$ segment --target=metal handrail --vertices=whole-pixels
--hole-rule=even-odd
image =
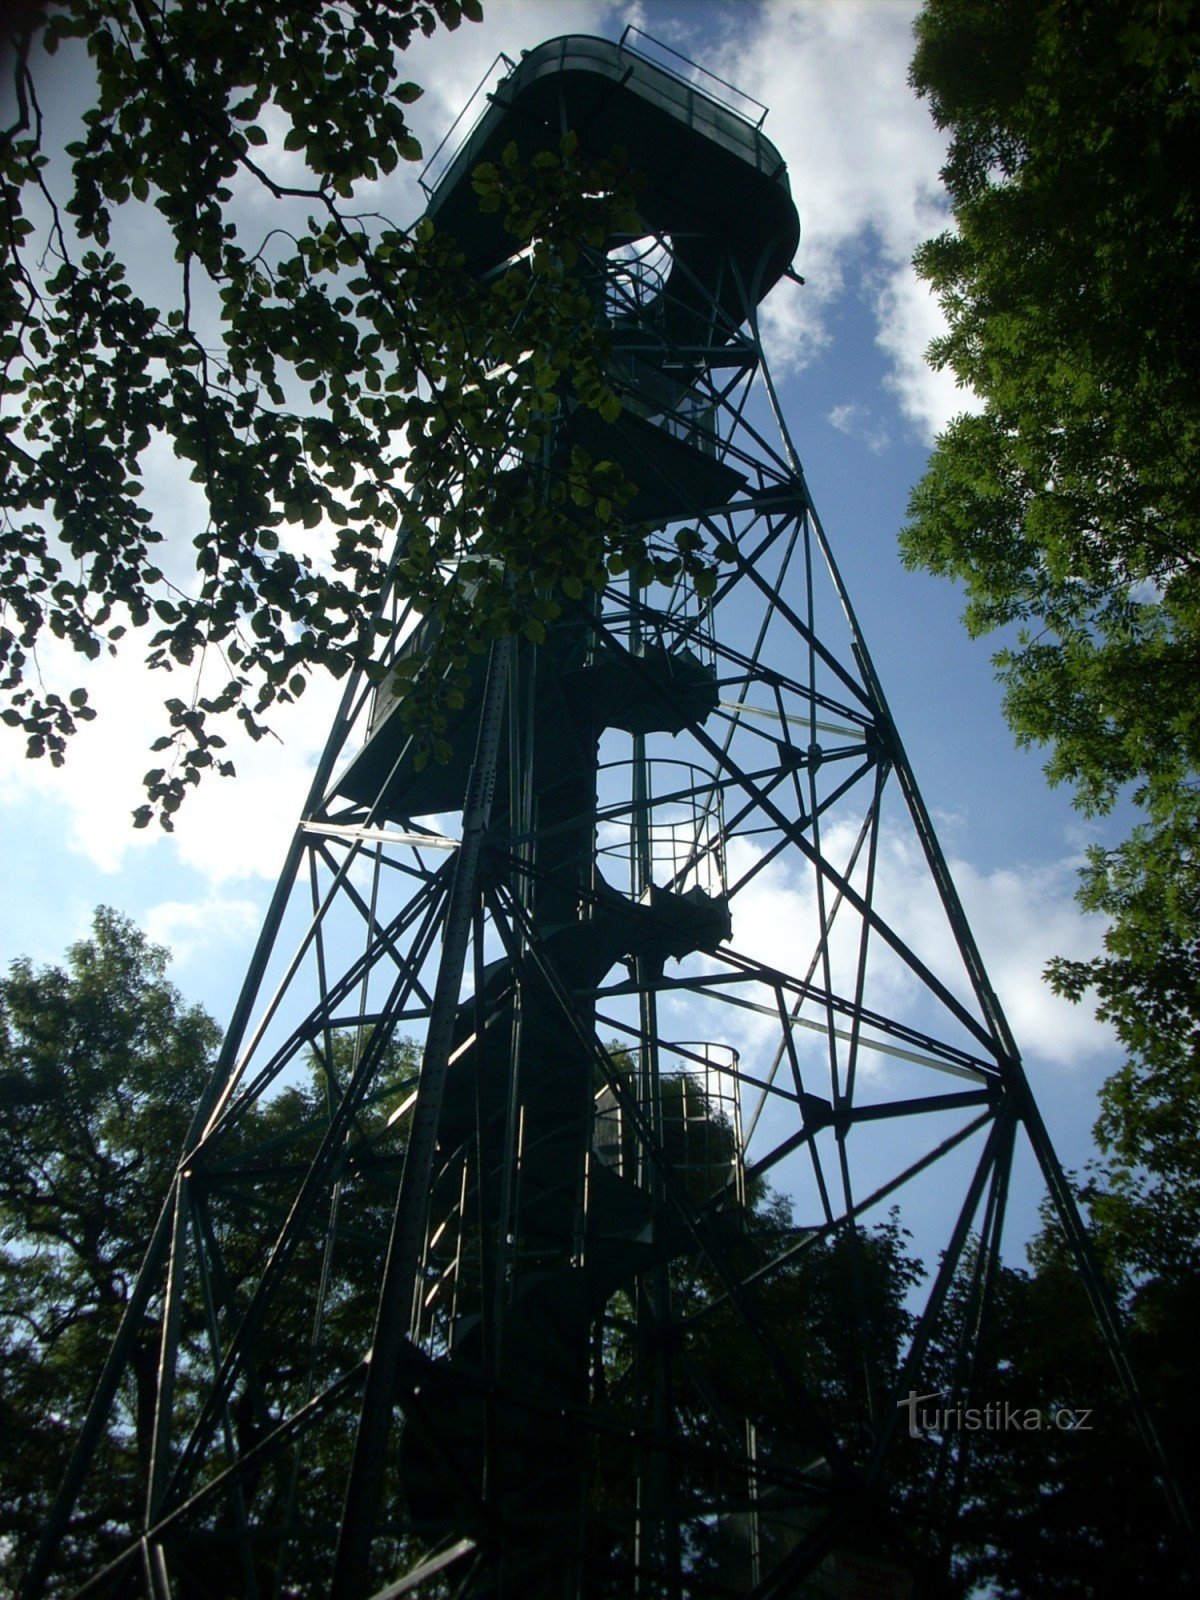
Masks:
[[[669,75],[685,86],[695,87],[689,79],[665,64],[657,61],[642,51],[626,45],[628,34],[633,33],[647,40],[657,48],[681,61],[694,72],[718,84],[727,91],[757,108],[761,113],[757,120],[753,120],[728,101],[714,95],[708,96],[757,130],[761,130],[769,109],[761,102],[642,29],[631,23],[626,26],[618,44],[618,50],[634,55]]]
[[[648,821],[652,876],[657,868],[666,881],[657,886],[677,890],[689,882],[711,896],[723,896],[726,891],[726,867],[719,841],[722,828],[722,794],[719,786],[705,770],[680,757],[643,757],[648,791],[644,805]],[[615,807],[601,798],[596,818],[600,827],[612,830],[609,838],[597,838],[597,860],[630,862],[631,876],[635,818],[633,804],[622,799]],[[602,792],[606,775],[632,770],[637,758],[603,762],[597,768],[598,785]],[[655,778],[669,771],[680,773],[679,786],[655,795]]]
[[[468,141],[474,129],[474,122],[454,148],[436,179],[427,182],[427,176],[464,118],[474,105],[495,71],[498,64],[503,62],[511,75],[517,64],[502,50],[492,61],[469,98],[453,121],[440,142],[426,163],[418,179],[419,184],[427,198],[431,197],[441,176],[449,169],[459,152]]]
[[[686,90],[698,92],[756,131],[761,131],[768,108],[753,97],[633,24],[627,24],[617,45],[618,53],[630,55],[672,79]],[[491,80],[498,65],[502,62],[511,76],[518,64],[502,50],[495,57],[422,170],[417,182],[426,196],[430,197],[472,135],[478,119],[474,119],[442,163],[436,176],[429,177],[435,165]],[[719,86],[727,95],[712,94],[705,84],[698,84],[670,66],[627,43],[631,33],[646,40],[658,50],[680,61],[696,75]],[[758,118],[750,117],[728,98],[731,94],[759,111]]]

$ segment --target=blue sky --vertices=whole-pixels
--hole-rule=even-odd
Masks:
[[[902,569],[895,540],[936,430],[970,399],[924,365],[924,348],[938,327],[937,312],[909,265],[914,246],[945,223],[940,136],[905,84],[915,6],[907,0],[662,0],[486,0],[486,21],[414,45],[406,69],[428,92],[413,111],[418,134],[431,152],[493,60],[570,30],[616,37],[631,23],[737,85],[771,108],[765,128],[787,160],[803,230],[796,266],[807,285],[778,287],[765,318],[767,349],[807,475],[992,976],[1027,1056],[1035,1089],[1066,1164],[1078,1166],[1087,1155],[1096,1088],[1119,1059],[1110,1036],[1087,1012],[1053,999],[1039,977],[1050,955],[1091,953],[1103,930],[1073,906],[1075,873],[1087,842],[1104,836],[1045,785],[1038,753],[1017,751],[1003,722],[989,658],[995,641],[969,642],[958,621],[960,598],[949,585]],[[175,982],[221,1019],[228,1013],[336,698],[332,686],[316,686],[278,727],[281,741],[234,751],[238,780],[210,783],[189,802],[173,836],[130,831],[161,698],[179,690],[131,656],[95,668],[86,681],[101,717],[80,735],[63,770],[25,761],[15,735],[0,741],[0,810],[5,828],[0,956],[54,960],[85,931],[96,903],[116,905],[175,951]],[[152,491],[186,526],[194,501],[170,458],[153,461]],[[389,183],[377,203],[403,222],[421,209],[415,171]]]

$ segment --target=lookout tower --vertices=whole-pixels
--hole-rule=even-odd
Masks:
[[[620,43],[568,35],[524,55],[431,188],[428,212],[480,276],[520,268],[496,219],[478,213],[470,173],[512,143],[528,159],[573,129],[586,156],[626,148],[642,173],[639,233],[611,240],[586,263],[623,408],[611,423],[566,395],[544,471],[575,447],[620,465],[637,490],[627,512],[670,551],[682,527],[723,553],[716,591],[624,578],[550,627],[544,644],[499,640],[474,668],[442,764],[420,765],[393,689],[351,683],[315,779],[208,1097],[201,1109],[46,1545],[48,1564],[148,1315],[161,1327],[160,1373],[140,1530],[90,1592],[167,1596],[548,1597],[844,1594],[909,1595],[945,1545],[966,1466],[961,1435],[905,1456],[903,1397],[933,1387],[963,1399],[998,1259],[1014,1140],[1029,1138],[1071,1240],[1083,1251],[1079,1224],[957,897],[771,387],[758,323],[762,300],[791,266],[800,228],[781,156],[743,106]],[[297,1127],[269,1111],[306,1059],[324,1084]],[[898,1204],[936,1262],[917,1297],[889,1211]],[[382,659],[423,649],[432,624],[400,614]],[[896,888],[899,856],[924,871],[918,918]]]

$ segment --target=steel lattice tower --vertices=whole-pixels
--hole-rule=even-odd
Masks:
[[[87,1592],[176,1596],[610,1596],[793,1595],[848,1551],[899,1595],[915,1554],[900,1525],[922,1528],[927,1552],[946,1536],[966,1464],[955,1436],[917,1470],[896,1446],[903,1395],[924,1388],[934,1345],[953,1397],[969,1392],[974,1345],[995,1275],[1015,1139],[1029,1139],[1122,1362],[1073,1206],[967,924],[778,408],[759,339],[758,305],[791,264],[800,229],[781,158],[757,126],[623,45],[571,36],[539,47],[516,66],[431,196],[430,214],[486,273],[510,248],[474,207],[469,173],[514,139],[525,157],[574,128],[585,153],[636,152],[644,233],[596,257],[624,412],[614,425],[566,401],[558,444],[618,461],[638,488],[629,518],[653,523],[665,548],[688,526],[726,552],[715,594],[625,580],[551,629],[545,644],[498,641],[474,672],[446,765],[420,766],[391,690],[349,685],[272,904],[208,1099],[201,1107],[29,1591],[40,1593],[63,1526],[120,1395],[143,1318],[161,1328],[153,1433],[139,1537]],[[940,1254],[912,1311],[887,1299],[877,1224],[896,1203],[944,1218]],[[307,1060],[316,1062],[326,1091],[298,1129],[270,1109]],[[892,887],[898,856],[921,863],[926,890],[908,927]],[[421,649],[427,633],[398,607],[385,659]],[[788,928],[764,949],[763,917],[786,905]],[[419,1072],[395,1041],[421,1039]]]

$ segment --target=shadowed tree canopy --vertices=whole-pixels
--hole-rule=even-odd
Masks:
[[[126,1304],[221,1041],[217,1025],[165,978],[169,956],[117,912],[97,910],[91,937],[71,947],[62,968],[15,961],[0,982],[0,1432],[9,1445],[0,1456],[0,1547],[15,1574],[26,1569]],[[221,1236],[227,1281],[214,1292],[232,1294],[269,1248],[287,1207],[282,1192],[292,1165],[309,1159],[330,1118],[329,1096],[355,1042],[348,1034],[332,1040],[333,1072],[312,1052],[308,1077],[289,1084],[245,1120],[235,1160],[209,1179],[208,1217]],[[161,1302],[153,1299],[134,1345],[130,1379],[110,1415],[102,1448],[104,1471],[94,1474],[67,1531],[62,1552],[64,1575],[87,1576],[119,1548],[137,1517],[151,1445],[162,1332]],[[386,1120],[372,1101],[346,1142],[344,1187],[359,1194],[360,1229],[325,1266],[335,1349],[343,1355],[368,1340],[402,1141],[378,1139]],[[302,1312],[284,1305],[263,1348],[263,1372],[280,1372],[298,1388],[305,1382],[309,1328]],[[385,1100],[416,1073],[412,1041],[397,1039],[388,1048],[377,1095]],[[323,1269],[320,1248],[306,1240],[297,1270],[315,1280]],[[184,1319],[183,1349],[203,1351],[207,1330]],[[180,1407],[194,1409],[185,1364]]]
[[[1007,642],[996,658],[1017,740],[1048,746],[1050,779],[1069,783],[1085,812],[1101,813],[1131,795],[1142,818],[1123,845],[1092,851],[1080,901],[1112,921],[1104,955],[1090,962],[1053,962],[1051,981],[1074,1000],[1093,989],[1137,1067],[1127,1089],[1147,1101],[1128,1135],[1150,1150],[1155,1106],[1195,1076],[1200,1045],[1200,698],[1200,482],[1194,469],[1200,437],[1200,167],[1200,16],[1190,0],[929,0],[919,19],[911,80],[951,139],[945,179],[957,227],[923,246],[916,265],[937,292],[950,322],[932,355],[981,397],[982,412],[959,417],[942,435],[911,502],[906,559],[964,583],[971,632],[1004,629]]]
[[[996,1408],[1039,1415],[1039,1427],[981,1429],[964,1440],[971,1467],[969,1486],[955,1524],[955,1573],[964,1594],[984,1593],[1010,1600],[1079,1595],[1145,1597],[1194,1594],[1198,1577],[1185,1546],[1166,1521],[1161,1485],[1144,1469],[1137,1432],[1057,1224],[1047,1217],[1029,1250],[1029,1269],[1000,1266],[976,1355],[988,1371],[987,1398]],[[1119,1172],[1095,1174],[1080,1196],[1090,1203],[1093,1237],[1114,1295],[1124,1311],[1129,1348],[1166,1449],[1190,1508],[1198,1504],[1194,1441],[1200,1410],[1194,1343],[1200,1300],[1200,1275],[1164,1258],[1147,1268],[1146,1242],[1139,1236],[1144,1217],[1122,1192]],[[1182,1225],[1196,1229],[1195,1204],[1186,1204]]]
[[[71,0],[47,9],[7,53],[0,147],[0,353],[9,401],[0,430],[0,684],[4,721],[25,734],[30,754],[62,760],[70,732],[93,713],[78,661],[136,647],[151,667],[180,669],[138,822],[169,818],[206,769],[233,772],[222,729],[234,716],[259,739],[275,706],[298,696],[315,668],[339,674],[370,661],[388,585],[443,623],[410,702],[414,730],[434,757],[470,653],[504,632],[538,639],[557,612],[646,554],[644,534],[622,528],[619,472],[576,449],[548,481],[523,470],[552,426],[563,388],[611,420],[620,404],[604,378],[604,332],[578,274],[580,245],[598,248],[632,219],[619,164],[578,162],[572,135],[522,169],[514,153],[476,177],[482,209],[501,212],[525,268],[479,283],[428,223],[401,227],[385,213],[398,192],[388,177],[422,156],[405,114],[421,92],[399,69],[410,38],[481,17],[479,0],[362,0],[278,8],[247,0]],[[163,468],[194,486],[166,503],[146,486]],[[689,549],[674,564],[701,573],[705,559]]]
[[[26,960],[15,961],[0,982],[0,1429],[9,1442],[0,1465],[0,1530],[17,1571],[42,1528],[49,1494],[60,1475],[102,1361],[115,1332],[221,1034],[200,1008],[186,1006],[165,976],[167,956],[118,914],[102,908],[95,916],[92,936],[69,949],[65,966],[36,969]],[[114,1510],[129,1496],[132,1471],[153,1411],[156,1353],[153,1327],[147,1327],[135,1354],[135,1392],[126,1396],[125,1445],[115,1442],[106,1465],[111,1504],[86,1506],[72,1542],[94,1551]]]

